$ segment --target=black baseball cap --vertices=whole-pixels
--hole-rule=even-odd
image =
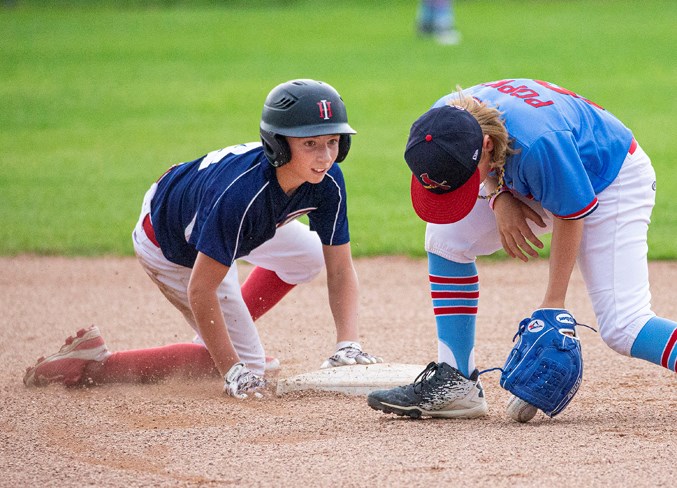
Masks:
[[[411,189],[412,205],[417,215],[426,222],[438,224],[446,224],[456,222],[464,218],[474,207],[481,183],[478,167],[482,152],[483,134],[479,123],[468,111],[460,107],[446,105],[430,109],[415,121],[411,128],[404,155],[406,161],[412,172]]]

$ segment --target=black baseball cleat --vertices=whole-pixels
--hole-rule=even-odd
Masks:
[[[417,377],[412,384],[387,390],[378,390],[369,394],[367,400],[369,406],[373,409],[402,416],[406,415],[415,419],[422,417],[453,418],[477,418],[487,414],[488,408],[479,378],[479,373],[477,369],[467,378],[458,370],[443,362],[439,363],[431,362]]]

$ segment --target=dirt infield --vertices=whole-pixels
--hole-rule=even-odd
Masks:
[[[648,363],[621,357],[606,347],[597,333],[581,328],[586,372],[581,390],[568,409],[554,420],[540,414],[529,424],[515,424],[503,414],[508,394],[498,386],[498,371],[482,376],[491,414],[478,420],[408,420],[368,409],[364,398],[325,393],[298,393],[257,402],[242,402],[222,396],[218,379],[187,383],[174,380],[152,385],[115,385],[86,389],[68,389],[58,386],[28,390],[21,382],[24,369],[42,354],[55,352],[67,336],[90,323],[98,324],[111,350],[139,348],[191,340],[192,333],[178,312],[169,305],[133,259],[82,259],[21,257],[0,259],[0,389],[0,486],[88,486],[296,486],[318,487],[433,486],[587,486],[675,486],[677,475],[677,375]],[[436,335],[429,297],[425,261],[398,258],[376,258],[356,261],[361,284],[361,338],[365,349],[392,362],[423,364],[436,358]],[[540,263],[480,262],[482,295],[477,332],[477,358],[480,369],[503,365],[518,321],[539,302],[546,280],[547,264]],[[297,289],[257,324],[268,353],[281,358],[283,376],[314,370],[333,349],[334,339],[323,276]],[[674,284],[677,280],[677,263],[651,263],[650,271],[656,313],[677,318]],[[579,274],[575,275],[568,306],[580,322],[596,325]]]

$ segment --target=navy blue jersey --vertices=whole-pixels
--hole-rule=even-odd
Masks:
[[[307,213],[311,229],[317,232],[324,245],[340,245],[349,242],[345,186],[340,166],[334,163],[320,184],[303,183],[291,196],[286,195],[277,182],[275,170],[268,162],[259,143],[247,143],[214,151],[200,158],[171,168],[158,182],[158,187],[151,203],[151,219],[157,240],[165,257],[171,262],[192,268],[199,251],[227,266],[231,266],[236,259],[245,256],[275,235],[276,228]]]
[[[503,114],[505,125],[517,153],[507,158],[505,168],[505,183],[512,190],[539,202],[556,216],[565,219],[575,219],[585,217],[597,208],[597,194],[606,188],[616,177],[630,148],[633,139],[631,131],[609,112],[592,102],[568,90],[548,82],[528,79],[510,79],[476,85],[464,91],[490,106],[498,108]],[[439,99],[433,106],[440,106],[457,97],[456,92]]]

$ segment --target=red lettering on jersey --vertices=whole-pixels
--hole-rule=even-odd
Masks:
[[[576,98],[581,98],[576,93],[561,87],[555,85],[545,81],[539,80],[533,80],[538,84],[558,93],[575,97]]]
[[[499,92],[510,94],[512,93],[517,89],[510,85],[505,84],[497,88]]]
[[[579,95],[574,92],[561,87],[557,86],[545,81],[539,80],[533,80],[538,84],[546,88],[561,94],[571,96],[602,110],[606,110],[603,107]]]
[[[524,99],[528,98],[532,98],[538,96],[537,92],[529,88],[524,85],[521,85],[515,89],[511,96]]]
[[[552,105],[555,103],[551,100],[547,101],[541,101],[535,98],[525,98],[524,102],[535,108],[539,108],[547,106]]]
[[[511,79],[509,80],[503,80],[491,83],[486,83],[482,85],[484,86],[496,88],[500,87],[504,85],[513,81],[515,81]]]
[[[542,101],[536,98],[541,95],[534,90],[522,85],[515,87],[509,84],[515,79],[509,79],[488,83],[481,84],[483,86],[495,88],[500,92],[518,98],[523,99],[525,103],[535,108],[539,108],[547,106],[553,105],[555,101]],[[539,80],[534,80],[534,82],[550,90],[562,95],[571,96],[599,109],[604,110],[603,107],[579,95],[574,92],[545,81]]]
[[[497,82],[482,84],[485,86],[495,88],[500,92],[524,100],[524,102],[535,108],[545,107],[553,104],[553,101],[542,101],[536,98],[540,94],[524,85],[520,85],[516,87],[508,84],[515,80],[503,80]]]

